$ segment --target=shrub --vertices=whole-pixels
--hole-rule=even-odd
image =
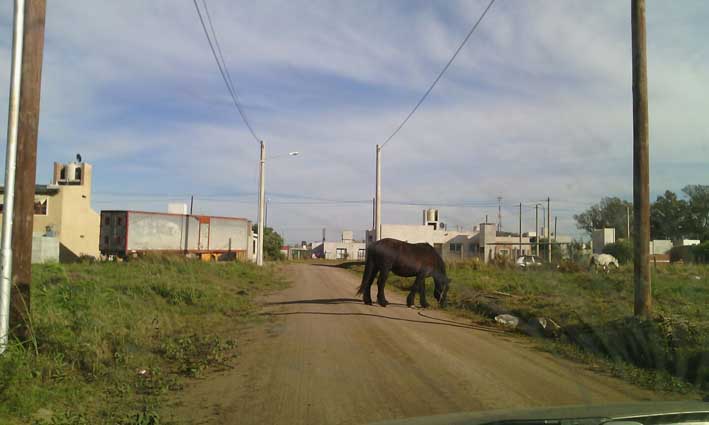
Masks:
[[[613,256],[618,260],[620,264],[625,264],[633,261],[633,251],[632,242],[628,240],[623,240],[610,244],[606,245],[603,249],[603,253],[608,254]]]
[[[577,273],[582,271],[582,268],[579,262],[570,260],[562,260],[559,265],[558,269],[560,272],[569,273]]]
[[[709,241],[706,241],[698,245],[693,246],[691,250],[694,256],[694,261],[700,263],[709,263]]]
[[[671,249],[669,253],[671,262],[677,262],[679,261],[687,263],[693,262],[695,261],[695,257],[693,249],[696,247],[688,246],[676,246]]]

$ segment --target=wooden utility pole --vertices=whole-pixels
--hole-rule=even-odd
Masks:
[[[190,205],[189,214],[191,215],[193,214],[194,196],[195,195],[191,195],[190,200]]]
[[[631,0],[632,56],[633,129],[633,193],[634,225],[634,277],[635,295],[634,312],[636,316],[649,317],[651,313],[652,302],[651,297],[651,281],[649,259],[650,224],[649,179],[649,129],[647,83],[646,45],[645,0]]]
[[[557,221],[558,217],[556,215],[554,218],[554,242],[558,241],[557,240]]]
[[[46,0],[30,0],[25,3],[24,30],[24,40],[20,102],[17,155],[17,165],[15,183],[15,201],[12,212],[4,212],[14,214],[12,247],[13,251],[13,286],[11,294],[10,326],[15,336],[23,342],[31,338],[30,313],[30,294],[33,221],[35,196],[37,144],[40,107],[41,77],[43,55]]]

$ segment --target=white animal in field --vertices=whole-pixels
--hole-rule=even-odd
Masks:
[[[617,270],[619,267],[619,263],[617,259],[613,256],[609,254],[593,254],[590,261],[589,268],[595,268],[597,271],[600,266],[605,272],[609,272],[610,266],[614,266]]]

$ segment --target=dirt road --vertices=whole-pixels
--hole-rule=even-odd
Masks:
[[[313,265],[291,265],[285,269],[294,286],[264,299],[264,313],[269,315],[268,321],[239,336],[240,355],[231,370],[195,383],[185,390],[172,412],[176,420],[200,424],[356,424],[388,419],[488,409],[613,402],[652,399],[654,394],[607,377],[595,375],[581,365],[561,360],[532,348],[522,340],[492,329],[472,325],[438,311],[409,309],[399,294],[389,290],[387,296],[392,304],[386,308],[365,305],[353,296],[359,283],[355,274],[339,268]]]

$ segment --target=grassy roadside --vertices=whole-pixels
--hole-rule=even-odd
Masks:
[[[26,345],[13,344],[5,355],[0,356],[0,424],[91,424],[156,425],[161,423],[157,412],[167,393],[180,389],[182,377],[198,377],[210,368],[221,367],[236,351],[239,342],[223,337],[232,334],[234,327],[258,318],[253,300],[254,296],[286,286],[272,267],[258,268],[250,264],[235,263],[211,264],[174,257],[151,257],[124,263],[93,263],[37,266],[33,268],[32,316],[35,341]]]
[[[476,261],[449,264],[449,275],[452,279],[448,308],[455,313],[486,324],[494,323],[494,316],[505,312],[520,318],[523,324],[537,323],[538,318],[551,319],[561,327],[553,332],[536,331],[527,325],[526,333],[548,338],[534,338],[535,344],[542,349],[590,365],[597,369],[650,389],[686,393],[709,392],[709,267],[694,265],[674,265],[659,267],[652,271],[654,318],[650,322],[633,319],[633,294],[632,267],[624,267],[614,273],[606,274],[589,272],[575,267],[522,271],[514,268],[481,264]],[[408,289],[413,280],[390,275],[389,283],[400,289]],[[352,263],[343,265],[360,274],[363,266]]]

